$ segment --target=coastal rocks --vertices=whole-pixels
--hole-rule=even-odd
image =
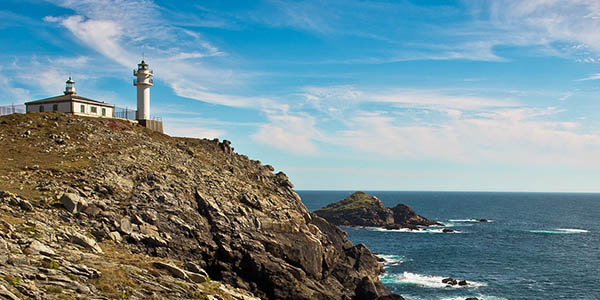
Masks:
[[[330,204],[314,212],[319,216],[336,225],[357,226],[383,227],[387,229],[396,229],[405,228],[416,229],[422,226],[429,226],[433,225],[444,226],[437,222],[429,220],[415,213],[413,209],[408,206],[400,203],[393,208],[386,208],[378,198],[362,192],[356,192],[343,200]]]
[[[454,286],[452,285],[456,285],[458,284],[457,280],[451,277],[447,277],[449,278],[443,278],[441,282],[445,284],[451,285]]]
[[[177,278],[185,280],[196,283],[202,283],[208,281],[208,276],[204,270],[197,268],[198,272],[188,271],[183,270],[176,266],[158,261],[153,263],[153,266],[159,269],[163,269],[168,271],[172,275]]]
[[[435,225],[439,226],[443,225],[434,221],[429,220],[421,216],[416,214],[414,210],[410,207],[404,204],[398,204],[391,209],[393,213],[394,219],[394,224],[400,224],[406,227],[415,226],[428,226]]]
[[[99,253],[103,253],[102,249],[96,242],[92,237],[89,237],[79,233],[72,233],[74,234],[70,234],[70,238],[71,242],[72,242],[79,245],[91,250],[94,252]]]
[[[19,300],[21,299],[7,289],[2,285],[0,285],[0,296],[6,299],[11,300]]]
[[[87,208],[87,202],[81,197],[77,194],[73,193],[64,193],[60,198],[60,200],[65,209],[70,212],[74,214],[78,213],[83,211],[86,206]]]
[[[21,209],[28,212],[33,210],[34,208],[32,204],[28,201],[12,193],[5,191],[0,191],[0,198],[4,201],[6,201],[12,205]]]
[[[343,200],[335,203],[330,204],[320,209],[315,211],[317,215],[336,225],[357,226],[365,226],[382,227],[394,224],[394,219],[393,212],[389,209],[385,208],[382,202],[377,197],[369,195],[363,192],[356,192]]]
[[[36,240],[33,240],[27,248],[28,252],[32,254],[37,254],[37,253],[48,256],[52,256],[56,254],[56,252],[51,248],[47,246]]]
[[[10,274],[16,285],[2,283],[12,294],[22,293],[16,288],[27,286],[38,295],[26,299],[76,299],[86,292],[93,299],[295,299],[370,300],[401,299],[391,293],[378,278],[384,269],[365,245],[354,245],[339,228],[308,211],[293,188],[293,184],[283,172],[274,173],[274,168],[236,153],[228,142],[171,137],[138,128],[126,121],[94,119],[58,114],[60,121],[50,120],[51,113],[0,116],[0,131],[7,139],[0,151],[12,162],[0,169],[0,188],[19,192],[17,184],[23,182],[23,192],[18,196],[34,205],[29,213],[0,196],[0,274]],[[74,265],[87,265],[101,272],[101,277],[92,279]],[[39,169],[23,171],[34,155]],[[34,132],[26,140],[18,137],[28,128]],[[58,144],[47,135],[59,137],[68,142]],[[56,255],[47,256],[42,244],[52,249]],[[394,219],[388,211],[384,219]],[[167,265],[152,264],[159,260]]]
[[[183,270],[171,264],[169,264],[161,262],[153,262],[153,266],[159,269],[164,269],[171,273],[174,277],[186,280],[190,280],[186,274]]]
[[[445,228],[441,231],[444,233],[453,233],[456,232],[452,229]]]
[[[459,281],[451,277],[447,277],[449,278],[443,278],[441,282],[448,285],[449,286],[454,286],[458,285],[459,286],[467,286],[468,284],[469,283],[465,280],[461,280]]]

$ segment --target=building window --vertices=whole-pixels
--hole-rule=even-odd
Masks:
[[[54,104],[52,110],[54,111],[58,111],[58,104]]]
[[[85,105],[80,105],[80,111],[81,113],[85,113]]]
[[[41,105],[39,107],[39,112],[44,112],[44,107],[45,106]]]
[[[101,109],[101,114],[102,116],[106,116],[106,109],[104,108]]]
[[[91,106],[90,109],[91,113],[95,113],[93,114],[97,113],[97,107]]]

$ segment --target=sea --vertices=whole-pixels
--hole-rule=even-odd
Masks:
[[[387,230],[380,228],[341,227],[354,244],[363,243],[381,258],[385,259],[384,266],[386,272],[380,276],[381,281],[394,292],[409,300],[455,300],[471,297],[488,300],[509,299],[551,299],[600,300],[600,194],[461,192],[414,192],[364,191],[380,198],[386,207],[392,207],[399,203],[407,204],[424,217],[438,221],[456,232],[443,234],[442,227],[428,227],[421,231],[402,230]],[[298,191],[305,205],[312,211],[347,197],[353,191]],[[468,286],[448,286],[440,281],[447,277],[468,281]],[[482,223],[477,220],[486,218],[489,222]]]

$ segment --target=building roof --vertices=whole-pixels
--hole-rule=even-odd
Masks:
[[[43,99],[26,102],[25,105],[40,104],[54,103],[63,102],[69,102],[74,101],[81,102],[94,105],[109,107],[114,107],[114,105],[99,101],[87,98],[74,94],[69,94],[65,95],[62,95]]]

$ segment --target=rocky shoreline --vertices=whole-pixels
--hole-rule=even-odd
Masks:
[[[339,228],[306,209],[286,175],[270,166],[236,153],[227,141],[175,138],[138,127],[125,121],[87,118],[57,113],[32,113],[23,115],[17,114],[0,117],[0,191],[0,278],[0,298],[13,299],[260,299],[361,299],[370,300],[403,299],[388,290],[377,277],[384,271],[376,257],[363,244],[353,245]]]

